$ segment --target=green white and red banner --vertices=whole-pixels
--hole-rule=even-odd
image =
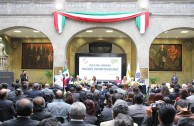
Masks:
[[[140,32],[141,33],[145,33],[146,30],[149,24],[149,12],[139,12],[135,13],[127,12],[65,12],[58,11],[54,12],[54,25],[56,30],[60,33],[61,33],[64,28],[65,24],[65,22],[66,18],[70,18],[76,20],[78,20],[86,22],[97,22],[101,23],[116,22],[120,21],[127,20],[134,18],[136,19],[136,25]]]

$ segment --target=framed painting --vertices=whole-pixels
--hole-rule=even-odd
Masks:
[[[22,43],[22,69],[53,69],[53,49],[51,44],[49,43]]]
[[[149,57],[149,70],[152,71],[182,71],[182,44],[152,44],[150,48]]]

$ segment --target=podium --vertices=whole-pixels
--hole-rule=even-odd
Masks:
[[[14,81],[14,73],[12,72],[0,72],[0,83],[7,83],[10,87],[11,85]]]

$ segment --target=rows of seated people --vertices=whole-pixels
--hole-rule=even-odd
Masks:
[[[158,126],[156,125],[165,126],[194,126],[194,88],[192,84],[183,85],[183,87],[171,84],[169,88],[165,83],[152,89],[146,94],[142,94],[140,86],[136,86],[130,87],[126,90],[123,89],[123,85],[112,85],[106,84],[99,86],[95,85],[87,86],[80,84],[71,87],[65,91],[59,87],[55,86],[50,87],[49,84],[40,85],[39,83],[34,83],[30,88],[27,82],[21,84],[17,82],[8,87],[8,84],[4,83],[0,84],[0,126]]]

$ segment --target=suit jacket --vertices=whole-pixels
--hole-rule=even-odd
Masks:
[[[186,117],[194,119],[194,114],[190,111],[182,111],[178,112],[175,116],[174,121],[175,124],[177,124],[179,120],[183,118],[188,118]]]
[[[39,122],[39,121],[29,119],[31,118],[26,117],[19,117],[14,119],[8,120],[3,122],[1,126],[38,126]]]
[[[87,124],[86,124],[82,121],[70,121],[69,123],[65,123],[61,126],[95,126],[97,125]],[[114,125],[113,124],[113,126],[114,126]]]
[[[15,114],[16,113],[14,109],[14,105],[12,101],[4,99],[0,99],[0,121],[3,121],[7,120],[12,119]]]
[[[138,105],[140,104],[134,104],[136,105],[132,105],[128,107],[129,109],[129,115],[132,117],[145,117],[146,115],[146,111],[147,107],[142,104]]]
[[[171,82],[174,83],[174,84],[178,82],[178,77],[175,75],[171,77]]]
[[[86,114],[86,117],[84,121],[85,124],[91,124],[96,125],[98,120],[98,118],[96,116],[92,115]]]
[[[187,102],[194,104],[194,100],[192,99],[194,99],[194,95],[190,95],[192,96],[188,96],[186,99],[189,101]]]
[[[78,93],[72,93],[73,100],[74,102],[79,101],[80,101],[80,94]]]
[[[43,91],[39,90],[30,90],[28,96],[30,98],[34,98],[38,96],[39,96],[43,97],[44,95]]]
[[[29,117],[33,120],[37,120],[40,121],[44,119],[52,117],[52,113],[50,112],[45,111],[42,111],[38,112],[33,112],[33,114]]]
[[[55,99],[52,103],[48,103],[47,107],[47,111],[52,113],[53,116],[58,117],[62,117],[66,120],[64,121],[67,122],[67,118],[69,114],[70,110],[70,105],[66,103],[61,99]]]
[[[108,121],[113,119],[112,116],[112,108],[106,107],[104,107],[103,111],[101,113],[100,121],[103,122],[104,121]]]

